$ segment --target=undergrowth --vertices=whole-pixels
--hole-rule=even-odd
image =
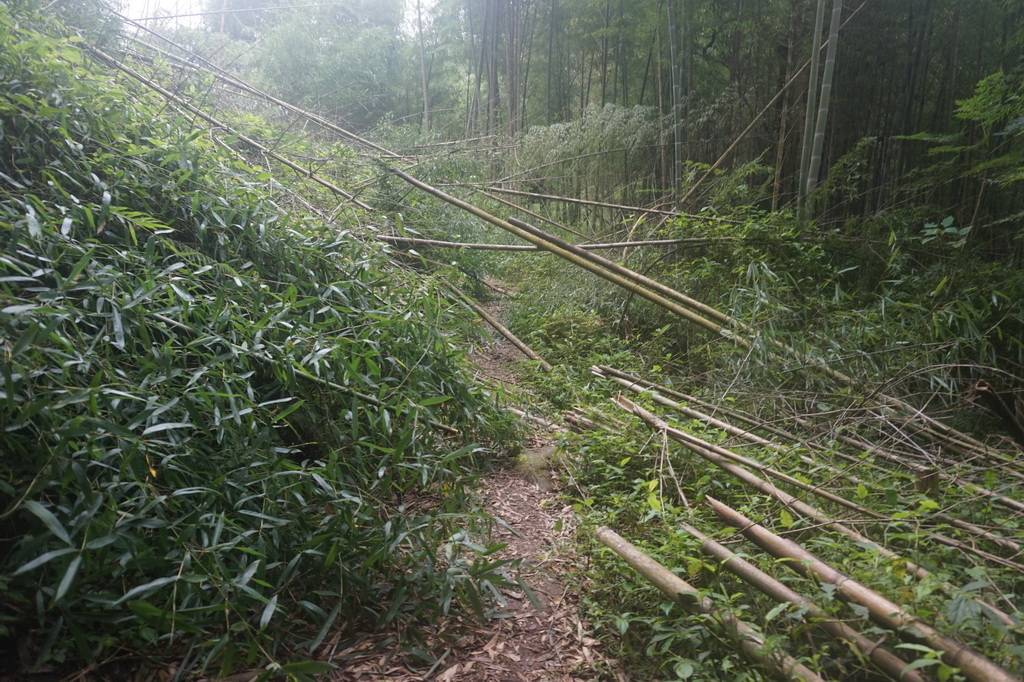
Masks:
[[[440,280],[416,278],[390,264],[386,251],[277,207],[263,193],[270,178],[215,146],[209,132],[90,63],[60,25],[3,4],[0,9],[0,345],[3,356],[0,458],[0,657],[4,673],[87,665],[113,677],[144,667],[167,669],[176,680],[254,667],[301,676],[331,667],[317,662],[328,636],[351,644],[376,628],[400,635],[399,647],[430,658],[429,638],[447,613],[483,611],[490,584],[503,584],[506,566],[487,557],[487,519],[472,512],[469,485],[492,454],[473,442],[514,435],[507,418],[467,377],[452,332],[458,312],[444,297]]]

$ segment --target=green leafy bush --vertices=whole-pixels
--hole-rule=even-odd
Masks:
[[[260,176],[209,143],[209,135],[88,64],[72,39],[50,37],[58,28],[0,6],[0,351],[3,355],[0,401],[0,524],[1,658],[27,666],[117,658],[132,652],[178,660],[179,676],[316,656],[327,635],[434,619],[460,603],[481,609],[480,581],[504,579],[473,538],[486,519],[466,514],[466,482],[484,453],[466,439],[506,422],[461,370],[462,354],[444,331],[452,312],[433,281],[412,279],[348,233],[326,237],[262,198]]]

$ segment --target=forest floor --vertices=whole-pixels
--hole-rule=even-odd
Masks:
[[[355,651],[339,652],[345,663],[330,679],[347,682],[377,680],[412,681],[533,682],[588,682],[594,680],[625,682],[630,678],[618,669],[617,662],[602,653],[579,609],[579,597],[565,577],[573,568],[572,539],[575,532],[573,510],[560,494],[558,476],[550,470],[558,467],[557,428],[530,423],[524,451],[480,479],[478,491],[484,510],[497,519],[494,540],[507,545],[491,558],[521,560],[520,576],[533,593],[533,600],[520,588],[502,588],[503,604],[496,605],[489,617],[457,638],[439,664],[426,672],[410,665],[408,660],[391,659],[367,646],[365,655]],[[495,333],[491,341],[471,355],[481,381],[500,387],[518,401],[530,403],[529,393],[521,386],[517,368],[524,355]],[[489,312],[500,318],[503,306],[501,300],[488,305]],[[529,403],[513,406],[529,412]]]

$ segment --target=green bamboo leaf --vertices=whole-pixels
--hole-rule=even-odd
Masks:
[[[133,598],[145,593],[154,591],[165,585],[172,583],[178,580],[178,575],[159,578],[139,586],[130,590],[114,602],[113,605],[119,605]]]
[[[299,675],[316,674],[325,673],[337,669],[336,665],[328,662],[314,661],[298,662],[285,664],[279,667],[280,672]]]
[[[454,398],[451,396],[438,396],[436,397],[428,398],[420,401],[420,405],[425,407],[435,405],[446,402]]]
[[[274,595],[269,601],[262,612],[259,623],[259,629],[264,630],[271,620],[276,610],[278,599],[278,595]]]
[[[41,307],[33,304],[22,304],[18,305],[8,306],[0,309],[0,313],[12,315],[19,315]]]
[[[95,253],[96,247],[92,247],[88,248],[69,273],[64,282],[70,283],[74,283],[87,266],[92,259]]]
[[[190,423],[176,422],[169,422],[153,425],[148,427],[143,431],[142,436],[152,435],[151,434],[165,431],[175,429],[192,427],[194,425]]]
[[[81,565],[83,555],[79,554],[70,563],[55,593],[53,601],[57,602],[61,600],[70,588],[74,580]]]
[[[33,570],[33,569],[61,556],[78,551],[75,547],[66,547],[60,549],[49,551],[39,556],[18,568],[13,574],[14,576]]]
[[[56,516],[40,503],[33,500],[25,501],[23,506],[29,511],[39,518],[53,534],[69,545],[73,544],[72,543],[70,536],[56,517]]]
[[[125,349],[125,333],[123,324],[120,313],[117,307],[112,305],[111,307],[112,321],[114,329],[114,346],[123,352]]]

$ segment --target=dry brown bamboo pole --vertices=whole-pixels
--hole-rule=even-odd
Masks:
[[[477,192],[490,199],[498,202],[557,228],[570,233],[581,238],[587,238],[584,234],[549,218],[519,205],[478,188],[475,188]]]
[[[327,188],[365,210],[372,210],[372,208],[341,188],[322,178],[311,170],[304,168],[266,147],[257,141],[233,129],[229,126],[183,100],[183,99],[94,47],[84,43],[82,47],[95,57],[109,66],[122,72],[153,90],[175,105],[181,107],[210,124],[233,135],[258,151],[276,160],[301,175]]]
[[[852,627],[830,615],[809,599],[776,580],[730,550],[693,527],[682,523],[681,528],[701,542],[701,551],[719,560],[724,568],[779,603],[789,603],[803,608],[805,612],[801,617],[809,623],[824,630],[837,639],[855,647],[891,679],[904,682],[929,682],[928,678],[916,670],[902,672],[908,664],[880,644],[867,638]]]
[[[967,481],[962,481],[954,474],[939,470],[935,472],[941,479],[963,488],[970,493],[989,499],[993,502],[1024,513],[1024,503],[1013,499],[980,485]],[[865,441],[837,433],[836,439],[846,444],[873,455],[877,455],[901,465],[917,473],[925,473],[930,472],[928,468],[886,451]],[[808,422],[798,417],[794,417],[794,421],[803,426],[809,426]]]
[[[416,244],[449,248],[461,248],[479,250],[543,252],[538,246],[515,244],[494,244],[457,242],[389,235],[375,235],[375,239],[389,243],[410,244]],[[695,238],[682,238],[678,239],[648,240],[628,242],[579,243],[578,248],[589,250],[597,250],[627,247],[676,245],[681,244],[695,244],[702,245],[722,240]]]
[[[791,560],[786,564],[804,575],[835,586],[844,599],[867,608],[873,621],[897,632],[900,636],[920,642],[943,653],[944,663],[960,669],[970,682],[1020,682],[1018,678],[965,644],[941,633],[912,613],[859,582],[847,576],[790,540],[781,537],[753,522],[714,498],[707,496],[706,500],[718,516],[731,525],[739,529],[744,536],[775,557]]]
[[[877,519],[885,519],[886,517],[833,493],[825,490],[818,486],[806,483],[796,478],[724,448],[707,442],[682,430],[674,428],[626,398],[620,396],[615,400],[620,406],[640,417],[647,423],[674,440],[687,446],[694,445],[702,450],[697,452],[703,456],[707,452],[736,464],[753,469],[763,474],[787,483],[807,492],[820,496],[857,513]]]
[[[734,342],[743,347],[749,347],[749,341],[730,330],[702,316],[677,302],[644,287],[620,273],[620,271],[632,272],[624,268],[609,269],[602,264],[605,260],[549,235],[542,237],[535,235],[536,228],[529,230],[522,228],[523,223],[514,219],[503,220],[415,178],[396,168],[391,168],[391,172],[407,182],[438,198],[451,204],[583,268],[650,301],[655,304]]]
[[[767,650],[765,641],[751,626],[725,611],[717,608],[709,598],[700,596],[697,590],[659,563],[642,552],[608,527],[601,527],[595,532],[597,539],[614,552],[667,596],[689,612],[709,615],[740,648],[741,652],[751,661],[763,665],[773,673],[787,680],[802,680],[806,682],[824,682],[823,678],[785,653],[773,654]]]
[[[982,527],[977,525],[952,516],[946,513],[938,513],[934,516],[940,520],[962,530],[969,532],[994,544],[1019,554],[1024,550],[1024,546],[1015,541],[1000,535],[991,532]]]
[[[785,445],[769,440],[749,431],[737,428],[728,423],[678,403],[652,391],[650,395],[654,401],[694,419],[704,422],[731,434],[780,453],[789,451]],[[1003,548],[1018,552],[1022,550],[1021,545],[1009,539],[994,534],[972,523],[955,518],[947,514],[936,514],[936,517],[973,535]],[[931,537],[942,544],[978,555],[990,562],[1017,569],[1024,569],[1024,565],[1009,559],[988,553],[932,531]],[[623,378],[628,375],[623,372],[607,373],[602,365],[590,368],[592,373],[638,393],[664,389],[656,384]],[[800,456],[800,461],[813,466],[818,466],[845,478],[853,483],[867,483],[858,477],[807,456]],[[726,452],[716,451],[721,455],[729,457]]]
[[[549,372],[553,370],[553,366],[545,360],[531,348],[509,330],[481,306],[477,304],[464,294],[456,290],[454,293],[460,300],[503,336],[525,355],[532,360],[536,361],[545,371]]]
[[[902,562],[910,573],[921,580],[931,574],[928,570],[912,561],[901,557],[897,553],[781,489],[771,483],[736,464],[703,445],[703,440],[692,438],[676,441],[728,473],[738,480],[774,498],[780,503],[800,515],[821,524],[829,529],[865,546],[872,548],[884,557]],[[619,397],[613,401],[623,409],[639,417],[652,427],[672,437],[672,431],[677,431],[648,411],[625,398]],[[975,602],[991,613],[1008,627],[1018,627],[1016,621],[1003,611],[979,598],[973,598]],[[940,583],[941,590],[957,595],[958,590],[949,583]]]

